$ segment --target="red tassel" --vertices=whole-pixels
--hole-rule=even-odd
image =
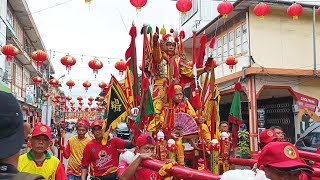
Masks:
[[[240,82],[236,82],[235,86],[235,90],[242,91],[242,86]]]
[[[133,38],[135,38],[137,35],[137,31],[135,26],[133,24],[129,32],[129,35]]]
[[[215,44],[215,37],[213,37],[210,42],[209,47],[209,48],[213,49]]]

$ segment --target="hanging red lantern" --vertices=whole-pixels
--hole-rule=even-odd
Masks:
[[[91,100],[89,103],[88,101],[88,105],[91,106],[92,104]]]
[[[62,57],[60,61],[62,65],[63,64],[65,67],[66,65],[66,69],[69,74],[70,69],[71,71],[71,66],[75,65],[76,63],[76,59],[73,57],[69,55],[65,55],[67,56]]]
[[[91,102],[95,99],[93,97],[89,97],[88,100],[89,101]]]
[[[227,18],[229,14],[233,11],[233,7],[232,3],[229,2],[225,0],[223,1],[217,6],[217,10],[223,18]]]
[[[71,101],[70,104],[72,107],[75,103]]]
[[[43,95],[48,101],[49,96],[50,98],[50,93],[44,93]]]
[[[260,3],[256,5],[254,9],[254,14],[259,17],[261,18],[259,19],[264,19],[264,15],[265,16],[270,12],[270,8],[268,4],[261,2]]]
[[[96,58],[90,61],[89,62],[88,64],[91,69],[93,69],[93,73],[95,74],[95,78],[97,73],[98,75],[98,70],[102,68],[103,67],[103,63],[99,60]]]
[[[145,6],[147,2],[147,0],[130,0],[131,6],[132,4],[135,8],[136,6],[136,10],[137,12],[141,11],[141,8]]]
[[[62,97],[58,94],[57,93],[54,97],[56,98],[54,99],[58,99],[57,100],[61,98]]]
[[[126,70],[126,62],[121,59],[122,60],[120,60],[115,63],[115,67],[119,72],[120,76],[122,76],[124,71]]]
[[[320,17],[320,6],[317,10],[317,13]]]
[[[178,0],[176,3],[176,7],[182,14],[182,16],[185,16],[187,11],[191,10],[192,6],[192,1],[190,0]]]
[[[77,99],[78,101],[82,101],[84,99],[80,96],[78,96]]]
[[[19,51],[16,47],[11,44],[6,45],[2,46],[1,50],[4,55],[6,55],[6,60],[10,62],[11,60],[12,62],[13,57],[16,56],[19,52]]]
[[[83,102],[79,102],[79,105],[82,106],[83,104]]]
[[[66,83],[67,87],[68,86],[71,92],[72,87],[75,86],[75,82],[72,80],[68,80]]]
[[[85,88],[86,92],[90,86],[91,88],[91,83],[87,81],[86,80],[83,84],[83,87]]]
[[[89,110],[88,106],[87,108],[86,106],[85,111],[88,112]]]
[[[297,20],[299,16],[300,16],[303,11],[303,8],[300,4],[294,3],[292,5],[288,7],[287,12],[288,15],[294,18],[293,19],[293,20]]]
[[[41,67],[44,61],[45,62],[48,58],[48,57],[47,53],[41,50],[38,50],[31,53],[31,58],[35,61],[36,61],[38,67]]]
[[[73,97],[67,96],[66,99],[68,101],[70,101],[72,98]],[[70,104],[71,104],[71,103],[70,102]]]
[[[100,90],[104,90],[105,87],[106,89],[107,85],[106,83],[102,81],[102,82],[97,85],[102,89]]]
[[[50,79],[49,83],[52,87],[56,87],[61,83],[59,81],[54,78],[52,79]]]
[[[91,110],[89,111],[95,111],[97,109],[93,107],[89,109]]]
[[[37,86],[42,82],[42,78],[38,76],[36,76],[32,78],[33,81],[36,86]]]
[[[78,110],[81,111],[82,111],[82,107],[78,107]]]
[[[57,99],[53,99],[51,100],[53,103],[57,103],[59,101]]]
[[[231,56],[227,58],[225,62],[228,66],[229,64],[229,69],[231,69],[232,70],[234,65],[236,65],[238,61],[237,60],[234,56]]]
[[[99,101],[104,101],[105,98],[103,97],[99,97]]]
[[[101,102],[96,102],[96,105],[99,106],[101,105]]]
[[[61,102],[61,104],[65,104],[67,102],[63,99]]]

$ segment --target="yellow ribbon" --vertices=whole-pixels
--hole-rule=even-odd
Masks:
[[[171,162],[167,164],[162,167],[159,171],[159,175],[163,177],[163,176],[167,175],[167,174],[166,170],[168,170],[172,168],[175,164],[175,162]]]

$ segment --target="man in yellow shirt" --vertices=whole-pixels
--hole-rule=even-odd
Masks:
[[[54,156],[51,156],[47,151],[51,142],[51,129],[48,125],[40,124],[35,126],[31,137],[31,148],[32,148],[29,152],[24,154],[19,157],[18,166],[18,170],[21,172],[25,172],[37,174],[42,175],[45,179],[49,180],[66,180],[67,178],[65,173],[64,168],[59,159]]]
[[[67,174],[68,180],[81,180],[81,162],[83,155],[83,151],[86,145],[90,140],[91,142],[91,138],[85,136],[88,131],[89,123],[88,121],[83,119],[79,119],[76,124],[77,135],[76,135],[72,137],[68,140],[66,148],[62,145],[60,149],[63,150],[63,156],[67,159],[69,159],[68,164],[67,170]]]

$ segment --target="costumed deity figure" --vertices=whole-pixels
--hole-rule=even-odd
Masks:
[[[157,157],[156,158],[163,161],[166,159],[167,159],[167,141],[165,140],[164,133],[161,131],[160,130],[157,134],[156,149],[156,153]]]
[[[155,70],[154,75],[153,100],[155,111],[155,116],[153,121],[151,121],[148,127],[148,131],[155,132],[159,128],[160,128],[164,121],[164,119],[160,117],[163,107],[165,103],[169,102],[167,95],[167,89],[170,84],[174,84],[179,83],[184,85],[188,83],[192,83],[194,80],[194,78],[192,66],[188,65],[187,60],[183,51],[182,38],[182,34],[185,34],[180,32],[179,38],[176,30],[173,35],[169,34],[164,34],[159,42],[159,36],[157,32],[153,35],[153,45],[152,52],[153,60],[152,64],[153,64]],[[208,69],[200,68],[196,70],[198,76],[204,73]],[[178,49],[178,47],[180,39],[180,45]]]
[[[220,146],[219,163],[218,162],[219,168],[219,174],[222,174],[230,169],[229,161],[231,146],[231,142],[229,141],[229,137],[228,133],[224,132],[222,132],[221,135],[221,139],[219,140]]]

